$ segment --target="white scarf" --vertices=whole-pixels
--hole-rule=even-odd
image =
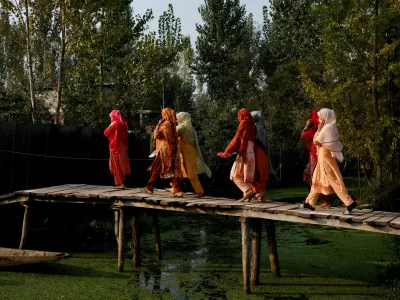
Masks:
[[[343,147],[341,142],[339,138],[338,130],[336,124],[336,116],[334,111],[330,109],[324,108],[318,112],[318,116],[320,120],[325,122],[325,123],[315,140],[322,144],[322,146],[328,149],[331,153],[332,157],[335,157],[338,161],[342,162],[344,158],[341,151]]]

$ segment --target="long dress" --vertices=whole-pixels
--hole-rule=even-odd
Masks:
[[[254,142],[256,133],[256,129],[251,115],[247,110],[243,109],[238,113],[240,123],[234,137],[223,152],[230,155],[234,152],[238,152],[230,173],[230,177],[244,194],[248,191],[253,189],[251,185],[254,181],[255,170],[256,168],[256,163],[254,149]]]
[[[154,130],[154,137],[156,140],[156,155],[154,161],[147,170],[152,172],[146,190],[153,191],[156,181],[158,177],[165,179],[172,179],[172,184],[176,193],[180,192],[179,179],[182,176],[180,168],[178,146],[178,142],[176,134],[176,130],[171,121],[164,121]]]
[[[204,190],[198,178],[198,169],[197,152],[196,148],[187,141],[181,136],[179,138],[179,145],[178,150],[180,155],[181,167],[182,176],[189,179],[194,190],[196,194],[203,194]]]
[[[111,172],[114,176],[114,180],[116,185],[120,185],[124,183],[124,176],[131,174],[131,172],[128,154],[127,145],[127,125],[121,122],[113,121],[109,126],[104,132],[104,134],[109,140],[110,157],[109,162],[109,167]]]

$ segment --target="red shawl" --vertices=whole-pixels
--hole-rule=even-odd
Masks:
[[[314,159],[316,159],[317,154],[317,150],[315,145],[313,143],[313,139],[315,134],[318,129],[319,122],[318,119],[318,110],[312,110],[310,114],[310,118],[311,122],[310,124],[311,128],[302,131],[301,135],[305,140],[307,149],[309,150]]]
[[[240,123],[238,128],[234,137],[225,150],[224,153],[230,155],[236,151],[240,156],[246,157],[246,154],[248,141],[252,141],[254,142],[256,134],[256,127],[254,123],[253,119],[251,115],[247,110],[248,109],[242,108],[238,113],[238,118]]]
[[[104,134],[109,140],[109,145],[110,151],[115,153],[119,153],[121,146],[127,148],[127,140],[128,128],[127,123],[122,116],[119,110],[113,110],[110,114],[111,123],[107,129],[105,129]]]

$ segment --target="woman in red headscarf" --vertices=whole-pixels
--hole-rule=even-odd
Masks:
[[[306,125],[301,134],[302,138],[305,138],[306,146],[310,154],[309,156],[309,160],[304,171],[303,176],[303,180],[309,185],[309,189],[311,189],[313,172],[317,162],[317,147],[313,144],[313,140],[314,136],[318,129],[319,121],[318,114],[318,110],[313,110],[310,114],[310,118],[307,120]],[[320,196],[323,202],[324,203],[317,207],[331,207],[331,202],[330,197],[325,195]]]
[[[130,165],[128,155],[127,144],[127,140],[128,128],[127,123],[122,116],[121,112],[118,110],[113,110],[110,114],[111,123],[108,128],[104,131],[104,135],[109,139],[109,143],[110,155],[109,166],[110,170],[114,177],[116,188],[121,189],[125,189],[124,180],[124,176],[131,174]]]
[[[255,165],[254,142],[256,134],[256,127],[250,113],[244,108],[238,112],[239,126],[234,137],[227,147],[224,152],[217,153],[218,157],[226,158],[232,156],[237,151],[237,156],[231,170],[230,177],[243,193],[243,198],[238,201],[242,201],[249,202],[255,193],[252,189],[252,184],[254,180],[255,170]]]
[[[179,154],[177,150],[178,148],[178,138],[176,132],[176,115],[175,111],[169,108],[162,109],[162,117],[155,129],[154,133],[154,137],[156,140],[156,154],[155,159],[148,169],[152,173],[145,191],[152,195],[156,180],[160,177],[166,179],[172,179],[173,195],[181,197],[183,194],[180,188],[180,179],[181,175]]]

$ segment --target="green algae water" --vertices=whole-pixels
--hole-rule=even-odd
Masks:
[[[125,272],[117,273],[117,250],[110,250],[99,253],[72,253],[73,257],[57,262],[21,266],[14,268],[0,270],[0,299],[180,299],[333,299],[400,299],[395,279],[400,273],[396,260],[399,254],[400,237],[365,232],[280,222],[276,223],[279,258],[282,278],[273,278],[270,273],[267,247],[264,228],[263,234],[260,285],[252,288],[252,295],[244,295],[242,280],[240,223],[237,218],[215,216],[169,213],[161,213],[160,220],[163,258],[161,262],[156,259],[154,235],[151,231],[151,217],[144,215],[140,218],[142,267],[136,268],[132,266],[128,252],[125,261]],[[131,245],[127,241],[126,246],[127,252]],[[125,239],[129,241],[129,231]]]

